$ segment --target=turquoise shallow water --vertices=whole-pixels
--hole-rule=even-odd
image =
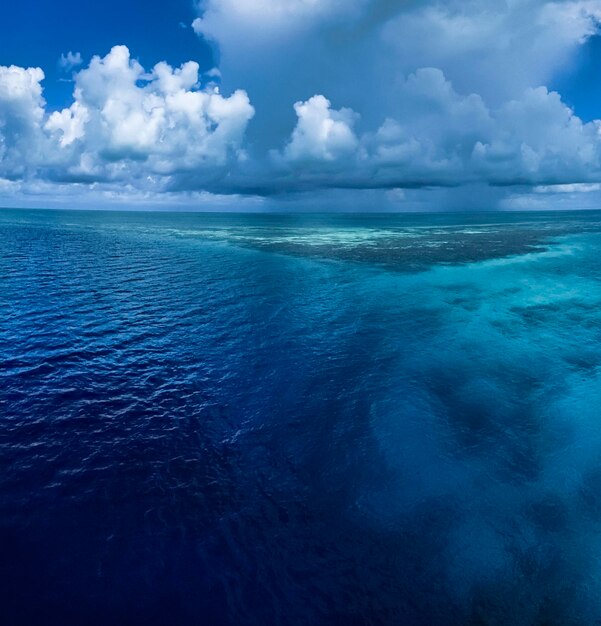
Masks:
[[[0,603],[7,624],[468,624],[589,624],[601,621],[601,212],[398,216],[303,216],[99,213],[0,210]]]

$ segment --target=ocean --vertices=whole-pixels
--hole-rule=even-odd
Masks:
[[[601,624],[601,212],[368,215],[270,215],[0,210],[0,624],[5,625],[101,625],[311,626],[492,624]]]

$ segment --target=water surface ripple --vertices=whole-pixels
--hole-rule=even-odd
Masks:
[[[2,210],[0,220],[0,622],[9,625],[128,624],[284,625],[593,624],[601,620],[601,213],[558,213],[403,216],[256,216]]]

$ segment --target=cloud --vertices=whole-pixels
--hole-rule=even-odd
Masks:
[[[0,176],[10,179],[28,176],[35,167],[40,156],[37,147],[43,142],[42,125],[45,113],[45,103],[42,96],[41,82],[44,78],[44,72],[39,68],[30,68],[26,69],[14,66],[6,67],[0,66]]]
[[[252,3],[242,0],[209,0],[200,5],[202,16],[194,20],[193,27],[196,33],[221,42],[235,31],[258,27],[250,36],[256,42],[267,42],[274,39],[282,40],[294,33],[305,30],[324,20],[355,15],[356,8],[366,3],[354,0],[347,2],[341,0],[256,0]]]
[[[201,192],[267,196],[338,189],[370,189],[395,190],[393,204],[398,205],[399,189],[487,184],[495,186],[542,186],[590,183],[601,176],[601,147],[598,121],[584,124],[562,101],[559,95],[543,87],[526,89],[520,97],[491,108],[478,93],[460,94],[439,68],[421,68],[399,81],[395,117],[387,117],[375,130],[357,133],[360,116],[348,107],[337,109],[320,93],[293,105],[297,120],[276,148],[249,154],[245,148],[245,131],[254,111],[245,92],[238,90],[225,99],[214,86],[200,87],[197,63],[189,62],[176,69],[162,62],[147,73],[122,45],[103,57],[94,57],[89,66],[75,75],[74,102],[67,108],[47,114],[41,88],[43,74],[40,69],[4,68],[0,106],[3,116],[3,153],[0,171],[5,178],[37,178],[63,183],[85,184],[123,182],[143,192]]]
[[[349,109],[335,110],[324,96],[318,95],[295,105],[297,123],[283,149],[273,155],[277,171],[264,170],[264,186],[277,190],[297,191],[324,189],[330,187],[354,189],[389,189],[486,184],[494,186],[555,185],[590,181],[601,177],[600,122],[583,123],[561,99],[559,95],[543,87],[526,89],[520,96],[495,107],[490,106],[477,94],[459,94],[440,69],[421,68],[400,82],[396,117],[387,117],[375,131],[356,134],[354,128],[360,117]],[[230,184],[246,184],[243,177],[230,180]],[[262,173],[254,171],[252,178],[255,186]]]
[[[535,187],[533,191],[537,193],[589,193],[601,191],[601,183],[575,183],[571,184],[547,185]]]
[[[28,174],[44,179],[65,182],[123,181],[144,188],[154,181],[162,185],[169,176],[189,170],[214,174],[225,167],[229,161],[243,158],[241,145],[245,129],[254,112],[245,93],[238,90],[228,97],[223,97],[214,86],[200,87],[197,63],[189,62],[175,69],[162,61],[148,73],[132,58],[126,46],[115,46],[106,57],[94,57],[89,66],[75,75],[74,101],[69,108],[47,114],[42,96],[43,73],[40,69],[0,68],[0,94],[1,146],[0,173],[7,178]]]
[[[401,116],[390,118],[382,125],[373,138],[373,158],[387,169],[424,175],[424,181],[452,182],[468,182],[483,181],[498,185],[555,183],[581,181],[601,175],[601,147],[598,122],[584,123],[562,101],[559,95],[542,87],[526,89],[518,98],[507,101],[496,107],[491,107],[477,94],[460,95],[439,69],[423,68],[408,77],[401,87],[403,102]],[[402,183],[402,175],[397,183]]]
[[[149,173],[169,174],[182,170],[223,165],[230,156],[238,154],[246,125],[254,114],[245,92],[237,91],[225,99],[215,88],[199,89],[198,63],[189,62],[176,69],[161,61],[147,74],[137,61],[131,59],[128,48],[117,45],[105,58],[95,57],[88,68],[76,76],[75,101],[70,111],[61,112],[67,123],[64,127],[56,115],[51,116],[48,129],[62,131],[61,139],[64,144],[67,137],[75,137],[72,126],[81,124],[80,110],[87,112],[86,133],[81,152],[93,156],[96,161],[107,164],[123,161],[144,162]]]
[[[381,25],[381,35],[383,43],[405,71],[411,71],[416,64],[440,68],[459,90],[476,92],[495,105],[506,99],[518,96],[525,88],[546,85],[558,70],[564,69],[578,47],[588,38],[596,34],[601,13],[601,2],[594,0],[518,0],[511,2],[497,2],[493,0],[466,3],[457,0],[448,2],[432,2],[410,3],[410,8],[395,15]]]
[[[332,110],[330,102],[323,95],[316,95],[305,102],[297,102],[294,106],[298,121],[290,140],[283,151],[283,159],[289,162],[325,162],[339,160],[353,154],[357,148],[358,142],[352,129],[357,116],[351,109]]]
[[[461,186],[508,188],[491,196],[523,194],[527,189],[578,184],[594,185],[601,181],[600,122],[583,122],[547,84],[570,64],[579,48],[599,31],[601,0],[529,0],[465,2],[457,0],[257,0],[201,0],[194,30],[214,45],[219,66],[201,76],[197,62],[190,61],[175,69],[163,61],[147,71],[133,58],[125,46],[115,46],[105,57],[95,56],[86,68],[77,52],[61,56],[63,67],[75,68],[73,101],[65,110],[48,111],[42,93],[41,69],[2,68],[0,74],[0,176],[7,180],[42,181],[79,185],[123,183],[143,192],[239,194],[278,198],[298,194],[324,194],[329,190],[349,190],[348,201],[355,202],[356,190],[382,190],[381,203],[399,206],[415,197],[397,190],[441,187],[445,197]]]
[[[69,71],[83,64],[83,58],[79,52],[74,53],[70,51],[66,54],[62,53],[59,62],[60,67],[66,71]]]
[[[477,93],[493,106],[519,96],[526,88],[546,85],[555,74],[565,68],[583,42],[596,33],[601,12],[601,0],[516,0],[511,2],[443,0],[326,0],[319,2],[304,0],[264,0],[255,4],[239,0],[205,0],[201,6],[201,16],[195,23],[196,32],[218,44],[222,72],[227,85],[246,89],[257,109],[254,141],[264,139],[271,144],[283,125],[290,120],[289,110],[293,102],[321,93],[339,107],[345,106],[357,111],[366,125],[374,126],[384,118],[394,116],[400,79],[423,67],[439,68],[461,93]]]

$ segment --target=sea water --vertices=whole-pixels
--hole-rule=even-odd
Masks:
[[[2,210],[0,214],[0,623],[5,624],[122,624],[285,625],[592,624],[601,621],[601,212],[337,216],[198,214]]]

